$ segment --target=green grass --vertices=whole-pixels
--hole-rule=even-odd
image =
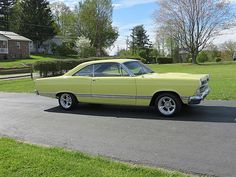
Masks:
[[[188,176],[178,172],[161,169],[144,167],[125,163],[116,162],[100,157],[94,157],[83,153],[72,151],[68,151],[63,149],[57,148],[49,148],[26,144],[10,139],[4,138],[0,138],[0,177],[27,177],[32,176],[36,177],[40,176],[51,177],[107,177],[183,177]]]
[[[29,79],[21,79],[17,80],[0,80],[0,91],[5,92],[34,92],[35,88],[33,80]]]
[[[54,58],[41,56],[32,55],[31,58],[27,59],[23,59],[11,60],[0,60],[0,68],[7,68],[22,67],[26,64],[31,64],[38,61],[46,61],[51,60]]]
[[[188,73],[205,74],[209,74],[211,75],[210,86],[212,88],[212,92],[210,94],[207,98],[207,99],[216,100],[220,99],[221,100],[236,100],[236,62],[233,63],[231,62],[227,63],[223,63],[219,64],[216,63],[200,65],[184,64],[178,64],[156,65],[150,65],[151,68],[158,73],[173,72],[183,72]]]
[[[76,56],[65,57],[61,56],[45,55],[31,55],[31,58],[25,59],[9,60],[0,60],[0,68],[8,68],[21,67],[28,64],[32,64],[38,61],[47,61],[57,59],[62,59],[66,58],[73,59],[79,58]]]

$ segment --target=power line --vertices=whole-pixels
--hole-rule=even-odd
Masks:
[[[9,23],[10,22],[17,23],[15,22],[20,23],[32,26],[41,27],[47,28],[51,28],[48,24],[47,26],[45,25],[40,25],[29,23],[22,22],[10,20],[0,20],[0,22],[8,22]]]

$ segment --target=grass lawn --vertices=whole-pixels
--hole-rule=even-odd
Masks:
[[[32,64],[38,61],[46,61],[56,59],[61,59],[66,58],[61,56],[45,55],[31,55],[31,58],[27,59],[8,60],[0,60],[0,68],[8,68],[21,67],[25,65],[23,64]],[[76,56],[74,56],[69,57],[65,57],[67,58],[74,59],[78,57]]]
[[[0,80],[0,91],[3,92],[34,92],[35,88],[33,80],[29,79],[21,79],[17,80]]]
[[[23,177],[34,176],[57,177],[55,176],[66,177],[90,177],[88,176],[95,177],[183,177],[188,176],[178,172],[161,169],[144,167],[125,163],[116,162],[100,157],[95,157],[85,154],[78,152],[72,151],[68,151],[63,149],[57,148],[49,148],[26,144],[10,139],[4,138],[0,138],[0,176],[3,177]]]
[[[173,72],[180,72],[202,74],[209,74],[211,75],[210,86],[212,88],[212,92],[210,94],[207,98],[207,99],[212,100],[236,100],[236,61],[235,63],[209,64],[200,65],[184,64],[178,64],[156,65],[149,65],[152,69],[158,73]]]

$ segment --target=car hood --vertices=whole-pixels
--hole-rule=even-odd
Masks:
[[[144,78],[157,78],[174,79],[186,79],[201,80],[201,81],[205,80],[209,80],[210,77],[209,74],[197,74],[181,73],[153,73],[144,75],[143,74]]]

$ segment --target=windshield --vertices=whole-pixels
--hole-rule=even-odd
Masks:
[[[128,62],[125,62],[124,65],[136,76],[142,75],[145,74],[154,73],[152,70],[140,62],[138,61],[132,61]]]

